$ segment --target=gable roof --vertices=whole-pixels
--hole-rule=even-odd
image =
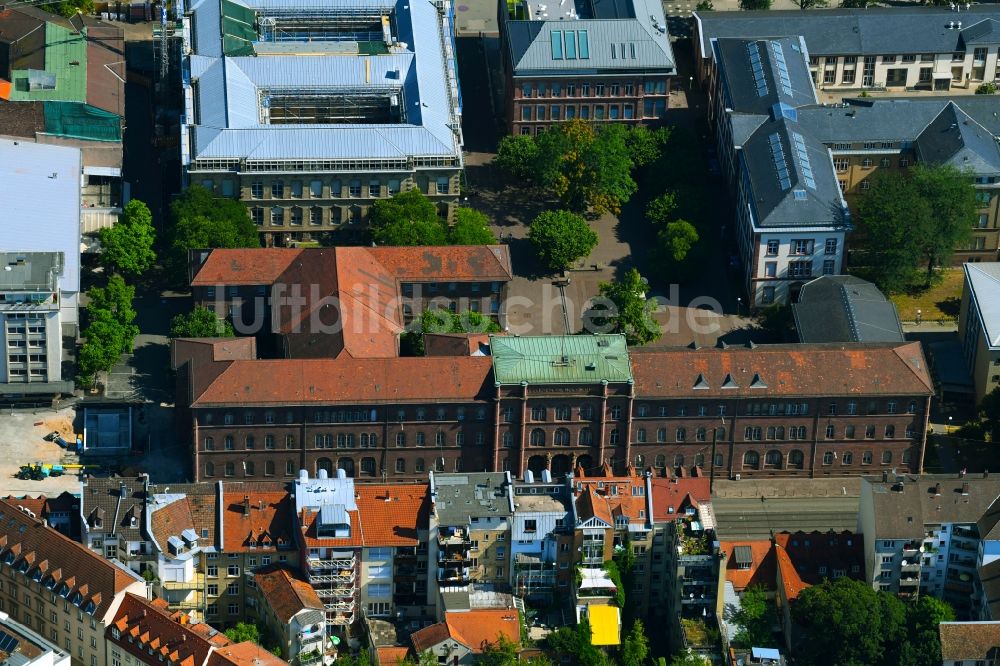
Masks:
[[[610,335],[562,336],[490,336],[490,347],[495,380],[497,384],[518,384],[525,382],[532,384],[627,382],[632,378],[628,352],[624,335],[614,334]]]
[[[294,505],[289,493],[281,482],[267,483],[248,483],[223,484],[223,505],[222,509],[223,535],[222,549],[227,553],[256,551],[275,552],[280,541],[285,544],[294,543]]]
[[[280,622],[286,624],[297,614],[304,610],[324,610],[324,605],[311,585],[304,581],[294,577],[287,568],[276,566],[272,566],[261,570],[255,573],[254,578],[262,597],[271,608]]]
[[[791,305],[800,342],[810,343],[843,342],[896,342],[901,343],[905,341],[896,307],[873,283],[848,275],[824,275],[803,285],[797,302]]]
[[[146,476],[138,477],[87,477],[82,483],[82,514],[90,532],[121,536],[126,541],[143,541],[142,534]],[[97,520],[99,515],[101,520],[99,525]]]
[[[138,583],[143,590],[144,583],[140,577],[115,561],[108,560],[12,506],[4,501],[0,501],[0,560],[16,568],[23,567],[26,574],[31,575],[37,572],[43,581],[50,577],[53,591],[66,591],[65,596],[81,609],[102,621],[117,594]]]
[[[474,609],[458,612],[446,612],[444,621],[426,627],[412,634],[410,639],[419,654],[449,639],[455,640],[476,654],[480,654],[487,645],[496,643],[501,636],[516,644],[520,644],[520,630],[517,610],[513,609]]]
[[[997,659],[1000,655],[1000,621],[982,621],[978,622],[939,622],[939,633],[941,648],[941,659],[946,662],[976,661]]]
[[[983,332],[987,343],[991,349],[1000,349],[1000,262],[988,262],[984,263],[967,263],[962,266],[965,272],[966,286],[971,302],[970,307],[974,305],[983,328]]]
[[[974,173],[995,173],[1000,171],[1000,150],[992,134],[972,118],[954,102],[948,102],[940,112],[919,134],[914,144],[917,155],[922,161],[951,164],[960,170],[970,170]]]
[[[149,602],[133,593],[125,596],[114,617],[112,626],[120,632],[120,638],[114,640],[126,650],[141,654],[147,649],[152,649],[155,654],[166,662],[180,664],[184,666],[203,666],[218,641],[231,642],[222,634],[216,634],[214,643],[208,636],[193,630],[181,613],[168,613],[162,604]]]
[[[173,492],[166,494],[162,492],[163,488],[154,486],[149,489],[152,502],[149,506],[151,535],[162,552],[168,553],[168,540],[172,537],[180,537],[185,530],[193,530],[198,538],[199,545],[203,547],[216,546],[217,497],[214,484],[174,484],[169,487]]]
[[[778,395],[823,397],[888,394],[922,396],[933,393],[933,383],[919,342],[902,343],[762,345],[753,347],[704,348],[696,350],[688,348],[657,349],[637,348],[631,354],[636,394],[645,397],[690,397],[696,380],[700,374],[709,386],[697,390],[697,395],[720,397],[774,396]],[[735,380],[738,388],[724,389],[722,385],[727,373]],[[759,390],[751,385],[756,375],[763,382]]]
[[[710,479],[702,476],[665,478],[654,476],[651,480],[652,492],[653,522],[664,522],[676,520],[686,507],[692,507],[711,502],[710,485]]]
[[[419,541],[418,532],[428,530],[430,510],[430,498],[427,484],[354,484],[353,506],[342,507],[350,522],[350,536],[341,538],[319,537],[317,530],[322,508],[311,507],[303,509],[298,517],[304,543],[309,547],[383,547],[416,546]]]

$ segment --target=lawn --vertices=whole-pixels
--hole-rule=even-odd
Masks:
[[[896,306],[902,321],[915,321],[917,309],[922,312],[922,321],[949,321],[958,319],[964,276],[963,270],[959,268],[950,268],[942,270],[943,278],[939,284],[923,292],[915,294],[900,294],[892,295],[891,299]]]

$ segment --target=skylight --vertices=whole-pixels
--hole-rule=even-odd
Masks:
[[[792,141],[799,167],[802,173],[803,180],[810,189],[816,190],[816,183],[803,136],[797,132],[791,132]]]
[[[770,41],[771,47],[777,68],[782,91],[789,97],[793,95],[789,74],[781,43],[777,41]]]
[[[755,41],[746,45],[758,95],[762,98],[768,94],[768,88],[764,76],[762,63],[758,45]]]
[[[787,190],[791,188],[791,179],[780,138],[777,133],[769,134],[768,140],[771,152],[773,164],[775,168],[778,180],[782,190]]]

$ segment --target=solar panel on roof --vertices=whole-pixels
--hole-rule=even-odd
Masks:
[[[0,651],[2,651],[11,654],[17,649],[19,643],[18,639],[3,631],[0,631]]]

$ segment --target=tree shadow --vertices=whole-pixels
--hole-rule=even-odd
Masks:
[[[168,369],[170,365],[169,343],[161,343],[147,342],[134,350],[130,364],[135,371],[133,378],[133,388],[142,398],[154,402],[173,402],[173,375]]]
[[[961,299],[958,297],[951,296],[935,303],[936,307],[945,315],[949,317],[958,318],[960,313]]]

